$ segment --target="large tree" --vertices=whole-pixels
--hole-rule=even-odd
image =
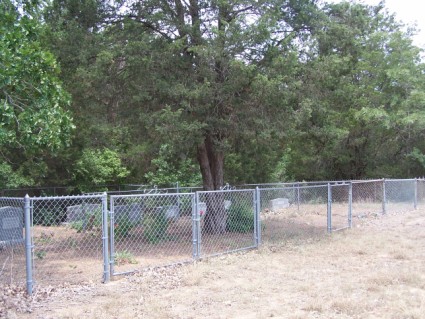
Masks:
[[[30,179],[28,169],[24,177],[22,165],[23,161],[33,161],[33,171],[37,167],[38,157],[56,152],[69,144],[71,134],[73,127],[71,116],[67,109],[69,102],[69,96],[64,90],[58,77],[59,69],[53,56],[40,42],[41,25],[38,17],[38,7],[31,2],[17,3],[9,0],[5,0],[0,3],[0,146],[0,171],[9,172],[1,179],[0,186],[15,186],[34,183]]]
[[[383,5],[373,6],[345,2],[326,6],[323,10],[325,14],[313,30],[313,38],[306,61],[297,78],[301,86],[293,88],[299,92],[298,105],[305,116],[300,123],[298,134],[293,139],[288,153],[292,159],[289,169],[299,179],[357,179],[375,177],[403,177],[423,174],[423,170],[412,162],[416,158],[412,153],[416,145],[423,153],[425,103],[424,94],[425,87],[424,66],[420,57],[421,50],[413,45],[411,38],[413,30],[408,29],[387,12]]]

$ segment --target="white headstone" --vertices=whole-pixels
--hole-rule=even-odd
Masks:
[[[24,213],[22,208],[15,207],[6,207],[0,207],[0,242],[9,243],[23,242],[23,227],[24,229],[23,217]]]
[[[271,211],[275,211],[281,209],[287,208],[290,206],[289,201],[287,198],[277,198],[269,201],[269,208]]]

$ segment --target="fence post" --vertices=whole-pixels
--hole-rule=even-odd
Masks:
[[[386,187],[385,178],[382,180],[383,184],[383,195],[382,206],[383,214],[386,214]]]
[[[300,204],[300,185],[301,184],[297,183],[297,210],[299,214]]]
[[[196,259],[199,259],[201,256],[201,232],[202,234],[200,223],[200,218],[199,202],[200,204],[199,196],[199,192],[195,192],[195,205],[194,226],[194,244],[196,244]]]
[[[258,248],[261,244],[261,215],[260,217],[261,212],[260,191],[258,185],[255,190],[254,198],[255,202],[255,219],[254,217],[255,223],[255,235],[256,247]]]
[[[192,198],[192,255],[193,259],[198,259],[199,256],[198,251],[198,246],[197,242],[198,238],[197,232],[198,234],[198,226],[197,222],[199,209],[198,210],[197,198],[197,194],[193,194],[195,195]]]
[[[112,195],[110,198],[110,209],[109,214],[110,220],[109,224],[110,234],[110,257],[109,255],[110,261],[109,263],[110,267],[110,275],[114,275],[115,252],[114,243],[114,228],[115,230],[114,223],[115,225],[114,216],[114,199]]]
[[[331,186],[332,187],[330,183],[328,183],[328,196],[327,215],[327,229],[328,233],[331,233],[332,231],[332,190]]]
[[[351,228],[352,228],[352,208],[353,190],[353,185],[351,180],[349,183],[349,194],[348,192],[349,199],[348,216],[348,227]]]
[[[102,198],[102,227],[103,257],[104,269],[103,282],[107,284],[110,280],[110,274],[109,257],[108,236],[108,219],[107,194],[108,193],[104,192]]]
[[[418,195],[418,180],[419,179],[415,178],[414,185],[414,207],[415,211],[417,209]]]
[[[32,272],[33,266],[32,253],[33,245],[32,247],[31,228],[31,207],[30,202],[31,204],[30,198],[27,193],[24,199],[24,209],[25,231],[25,242],[26,264],[26,287],[28,295],[32,295],[33,289],[33,276]]]

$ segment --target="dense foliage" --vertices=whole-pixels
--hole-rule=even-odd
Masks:
[[[414,29],[407,28],[385,9],[384,4],[373,6],[347,2],[320,5],[314,0],[238,0],[228,1],[206,0],[149,0],[145,1],[67,0],[52,0],[46,4],[7,0],[0,3],[0,184],[1,188],[28,185],[71,185],[85,191],[92,184],[131,182],[164,185],[178,182],[182,184],[203,184],[205,189],[218,189],[226,182],[233,184],[271,181],[387,177],[413,177],[425,174],[425,70],[421,58],[422,50],[414,46],[411,39]]]

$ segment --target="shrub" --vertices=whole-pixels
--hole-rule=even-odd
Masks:
[[[114,227],[114,232],[115,238],[122,239],[120,238],[125,238],[129,236],[130,232],[135,226],[136,224],[131,222],[129,218],[127,217],[121,217],[123,218],[119,218],[119,220],[115,222]]]
[[[165,210],[161,210],[163,211],[158,212],[145,217],[143,221],[143,235],[146,241],[150,243],[157,243],[167,238],[168,221],[165,214]]]
[[[237,205],[233,204],[228,211],[227,223],[226,227],[227,231],[232,232],[246,233],[254,230],[254,215],[253,208],[246,205],[241,204]]]

